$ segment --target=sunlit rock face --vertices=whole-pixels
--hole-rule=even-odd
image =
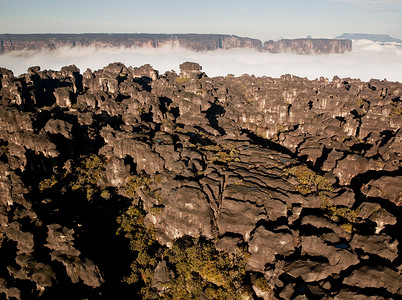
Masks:
[[[144,210],[143,227],[153,229],[158,246],[166,250],[178,239],[190,236],[211,241],[217,250],[235,254],[241,249],[247,250],[246,273],[250,296],[271,299],[333,298],[338,299],[389,299],[401,297],[400,224],[402,188],[401,83],[373,80],[369,82],[346,78],[308,80],[288,75],[277,78],[248,76],[208,78],[198,63],[186,62],[180,65],[180,75],[173,72],[160,74],[150,66],[127,67],[120,63],[113,63],[98,71],[86,70],[83,74],[74,66],[65,67],[60,71],[40,71],[39,67],[30,68],[26,74],[15,78],[10,70],[0,69],[0,258],[0,294],[9,299],[25,299],[32,296],[49,299],[58,296],[91,298],[136,295],[138,288],[125,286],[120,280],[126,275],[133,255],[127,242],[116,234],[116,220],[129,205],[136,205]],[[152,286],[161,293],[175,277],[177,271],[165,257],[156,263]]]

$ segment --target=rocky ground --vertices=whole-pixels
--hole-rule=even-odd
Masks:
[[[208,78],[195,63],[182,63],[180,75],[170,71],[162,75],[147,65],[135,68],[113,63],[101,70],[80,72],[75,66],[64,67],[59,71],[42,71],[36,66],[17,78],[8,70],[0,68],[0,297],[8,299],[155,299],[396,299],[402,296],[401,256],[402,144],[402,84],[375,80],[368,82],[346,78],[310,80],[288,75],[277,78],[248,76]]]

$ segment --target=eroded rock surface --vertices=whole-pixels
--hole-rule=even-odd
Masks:
[[[249,287],[239,287],[249,298],[278,299],[389,299],[401,297],[400,218],[401,214],[402,84],[375,80],[368,82],[346,78],[308,80],[288,75],[277,78],[247,76],[208,78],[197,63],[186,62],[180,66],[181,72],[160,74],[149,65],[132,68],[116,62],[96,71],[86,70],[83,74],[74,66],[65,67],[60,71],[40,71],[39,67],[30,68],[27,73],[15,78],[9,70],[0,70],[0,294],[8,299],[25,299],[30,297],[57,298],[138,297],[141,286],[124,284],[120,281],[127,274],[133,254],[124,236],[116,236],[119,217],[132,204],[144,210],[140,228],[152,231],[159,249],[170,249],[176,241],[190,236],[211,241],[216,249],[235,255],[243,248],[247,252],[245,270]],[[166,258],[155,261],[150,286],[161,294],[168,289],[179,270]],[[206,288],[199,297],[214,299]],[[212,285],[219,287],[219,278],[211,278]]]

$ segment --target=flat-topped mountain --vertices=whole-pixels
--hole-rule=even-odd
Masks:
[[[341,53],[350,52],[352,49],[352,41],[347,39],[340,40],[332,39],[320,39],[304,38],[302,39],[283,39],[275,42],[271,40],[264,43],[264,49],[268,51],[273,53],[290,52],[295,52],[299,54],[310,54],[315,53],[319,54],[334,53]]]
[[[82,72],[73,65],[54,71],[32,67],[16,78],[11,71],[0,68],[0,296],[7,299],[378,299],[398,299],[402,297],[401,252],[402,178],[402,83],[344,78],[310,80],[288,75],[279,78],[244,76],[207,77],[199,64],[187,62],[180,65],[180,73],[168,72],[161,74],[150,66],[128,67],[120,63],[113,63],[99,70]]]
[[[363,39],[370,40],[372,41],[385,43],[388,42],[393,42],[402,43],[402,40],[394,38],[386,34],[371,34],[353,33],[345,33],[340,36],[339,36],[335,38],[344,39],[352,39],[356,40]]]
[[[232,35],[206,34],[105,34],[95,34],[89,33],[87,34],[14,34],[10,35],[8,34],[0,35],[0,51],[6,52],[14,50],[38,50],[43,48],[54,49],[61,47],[83,47],[87,46],[104,47],[143,47],[158,48],[168,45],[179,46],[199,51],[236,48],[251,48],[262,49],[261,40],[244,37],[240,37]]]
[[[265,43],[264,48],[261,40],[245,37],[240,37],[233,35],[209,34],[0,34],[0,55],[11,51],[26,50],[56,49],[62,47],[86,47],[90,46],[101,47],[142,47],[157,48],[165,46],[178,46],[197,51],[204,51],[220,49],[249,48],[277,53],[282,52],[295,52],[300,54],[321,53],[342,53],[351,51],[352,46],[351,41],[346,40],[326,39],[307,39],[283,40],[276,42],[270,41]]]

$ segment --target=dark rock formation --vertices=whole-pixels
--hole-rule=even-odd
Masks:
[[[11,51],[26,50],[36,51],[44,49],[53,50],[62,47],[84,47],[93,46],[98,48],[111,47],[123,47],[127,48],[132,47],[160,48],[166,46],[178,46],[197,51],[204,51],[220,49],[247,48],[251,48],[259,50],[267,50],[274,53],[285,52],[293,52],[301,54],[322,53],[342,53],[351,51],[352,45],[350,40],[324,39],[300,39],[282,40],[275,42],[271,41],[265,42],[264,47],[260,40],[246,37],[240,37],[233,35],[207,34],[0,34],[0,55]]]
[[[315,53],[320,54],[337,53],[341,53],[350,52],[352,49],[352,41],[347,39],[315,39],[308,38],[304,39],[284,39],[277,41],[273,41],[271,40],[264,43],[264,49],[268,51],[273,53],[290,52],[294,52],[300,54],[310,54]]]
[[[0,295],[8,299],[154,298],[177,295],[207,299],[240,297],[274,299],[394,299],[401,297],[401,196],[402,190],[401,83],[373,80],[366,82],[344,78],[309,80],[288,75],[277,78],[248,76],[208,78],[199,64],[187,62],[180,66],[180,75],[170,71],[162,75],[148,65],[132,68],[116,62],[98,71],[86,70],[83,74],[73,65],[58,71],[40,71],[39,67],[30,68],[27,73],[15,78],[9,70],[0,69]]]

